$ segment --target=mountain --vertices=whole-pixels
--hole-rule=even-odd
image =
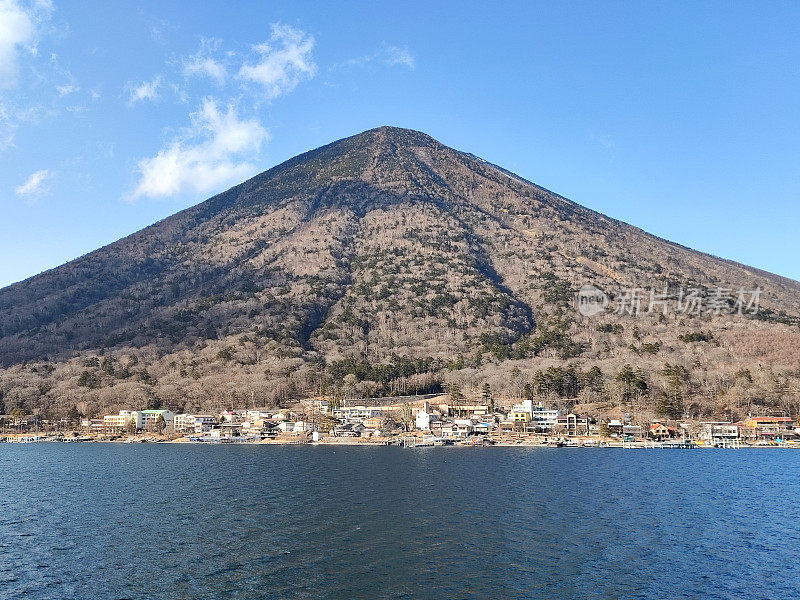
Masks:
[[[79,402],[87,412],[126,402],[202,407],[242,400],[285,401],[326,388],[353,395],[435,390],[450,382],[469,390],[488,380],[502,395],[518,395],[525,386],[558,402],[632,402],[635,396],[654,411],[671,384],[696,414],[735,409],[727,393],[738,386],[750,390],[746,402],[778,407],[795,401],[800,360],[792,349],[800,340],[800,283],[675,244],[588,209],[475,156],[446,147],[422,132],[383,126],[302,154],[202,203],[78,259],[0,291],[0,391],[5,406],[57,412]],[[699,289],[707,299],[720,287],[728,294],[723,314],[652,311],[639,315],[603,313],[585,318],[573,306],[574,293],[584,284],[594,285],[619,303],[626,289]],[[738,290],[761,290],[758,314],[730,314]],[[627,363],[643,379],[635,394],[618,376]],[[583,385],[592,365],[603,373],[602,384]],[[669,374],[676,364],[682,369],[679,377]]]

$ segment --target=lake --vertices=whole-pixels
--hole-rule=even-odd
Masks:
[[[38,444],[0,444],[0,595],[1,599],[399,598],[603,598],[800,598],[800,452],[785,450],[647,450],[514,448],[430,448],[141,444]]]

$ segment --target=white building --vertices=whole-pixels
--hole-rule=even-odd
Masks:
[[[433,415],[423,410],[417,412],[415,419],[415,425],[417,429],[424,430],[429,430],[430,428],[431,422]]]
[[[535,406],[532,400],[526,399],[519,403],[513,405],[508,418],[513,421],[528,423],[532,426],[544,430],[549,430],[557,424],[559,413],[557,410],[553,410],[547,409],[542,406]]]
[[[272,413],[267,411],[259,410],[247,410],[245,414],[245,419],[249,421],[267,420],[272,418]]]
[[[120,431],[126,428],[128,420],[121,413],[116,415],[105,415],[103,418],[103,423],[105,431],[112,431],[116,430]]]
[[[120,432],[133,424],[137,430],[141,428],[142,419],[141,415],[141,411],[137,411],[121,410],[117,415],[105,415],[103,418],[104,427],[106,431],[115,431]]]
[[[174,416],[173,425],[173,431],[183,433],[202,433],[209,430],[213,426],[219,423],[216,416],[212,415],[198,415],[182,413]]]
[[[739,426],[733,423],[727,422],[703,422],[704,429],[703,434],[703,439],[713,444],[726,446],[734,443],[739,439],[740,435]]]
[[[531,412],[531,422],[538,428],[545,430],[549,430],[557,424],[559,415],[559,411],[555,410],[546,409],[540,406],[534,408]]]
[[[195,415],[183,413],[179,414],[176,414],[173,421],[173,427],[175,432],[194,432],[195,426]]]
[[[471,434],[473,431],[473,424],[472,420],[468,419],[455,419],[454,422],[455,434],[460,437],[464,437]]]
[[[361,423],[363,420],[381,415],[382,411],[377,409],[371,408],[364,406],[353,406],[351,407],[343,407],[335,409],[332,414],[334,418],[339,420],[346,424],[350,424]]]
[[[227,410],[219,413],[219,421],[222,422],[229,422],[227,423],[235,422],[239,420],[239,415],[233,411]]]

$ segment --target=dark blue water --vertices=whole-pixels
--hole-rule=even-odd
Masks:
[[[0,599],[359,598],[760,598],[800,598],[800,452],[773,450],[482,449],[72,444],[1,445],[0,453]]]

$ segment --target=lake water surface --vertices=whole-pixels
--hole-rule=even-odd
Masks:
[[[491,448],[429,448],[136,444],[42,444],[0,444],[0,599],[412,598],[605,598],[800,598],[800,452],[785,450],[656,450]]]

